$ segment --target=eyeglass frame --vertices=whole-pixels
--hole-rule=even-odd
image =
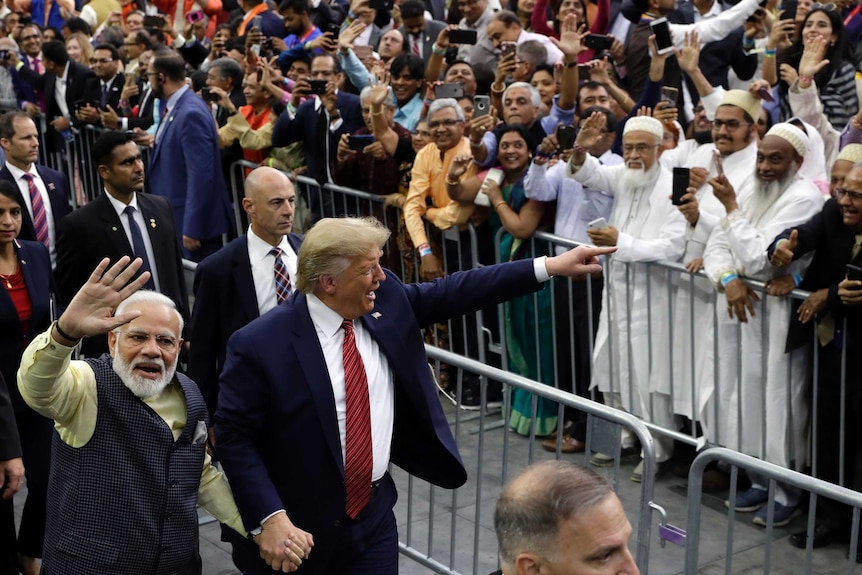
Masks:
[[[714,119],[712,122],[712,128],[718,131],[723,127],[730,133],[737,131],[744,124],[749,126],[753,123],[742,120],[742,121],[734,119],[727,120]]]
[[[850,198],[851,201],[862,201],[862,192],[859,192],[840,187],[835,188],[836,197],[846,196]]]
[[[818,10],[822,10],[828,12],[837,12],[837,4],[832,2],[824,3],[816,2],[810,7],[809,13]]]
[[[151,334],[141,331],[124,331],[116,330],[115,334],[126,336],[127,343],[134,347],[142,347],[148,343],[151,339],[155,340],[157,346],[162,350],[168,352],[176,351],[179,345],[179,338],[166,334]],[[141,341],[129,340],[134,337],[147,338]]]
[[[453,127],[460,123],[463,123],[463,120],[457,119],[447,118],[447,119],[435,121],[429,121],[427,122],[429,130],[434,130],[441,126],[449,128],[449,127]]]

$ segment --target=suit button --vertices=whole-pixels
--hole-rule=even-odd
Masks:
[[[333,526],[337,528],[341,526],[341,520],[335,520],[333,524]]]

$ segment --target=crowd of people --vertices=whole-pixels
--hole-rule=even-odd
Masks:
[[[0,369],[15,417],[16,446],[1,463],[11,489],[26,468],[29,493],[17,535],[10,500],[0,502],[0,542],[15,542],[0,566],[35,574],[45,541],[64,554],[77,545],[51,530],[71,519],[45,502],[71,502],[70,480],[61,493],[49,485],[51,441],[67,476],[78,467],[77,451],[109,421],[69,396],[45,398],[45,381],[18,389],[41,355],[27,345],[75,345],[90,367],[66,368],[60,353],[51,369],[84,389],[81,403],[107,392],[120,414],[133,406],[103,382],[117,357],[153,347],[165,358],[127,371],[138,377],[170,379],[185,338],[189,380],[180,379],[172,399],[151,407],[193,446],[182,463],[205,467],[198,480],[243,565],[255,565],[258,553],[286,568],[340,544],[337,537],[364,541],[361,529],[342,534],[342,501],[313,521],[320,501],[287,495],[310,481],[272,463],[274,444],[295,431],[270,429],[272,417],[296,420],[296,434],[317,424],[307,420],[325,397],[301,394],[272,406],[279,372],[303,382],[315,374],[332,379],[337,426],[323,425],[317,447],[302,454],[314,468],[347,463],[346,366],[330,369],[333,333],[354,339],[368,376],[374,459],[369,469],[375,524],[387,524],[395,492],[383,472],[390,459],[441,485],[456,486],[463,467],[425,387],[393,395],[390,387],[412,377],[399,350],[372,334],[408,300],[426,339],[476,359],[487,354],[480,326],[503,342],[507,370],[622,409],[669,430],[690,424],[704,440],[852,486],[860,428],[859,374],[848,363],[862,348],[862,120],[857,87],[862,58],[859,2],[672,0],[456,0],[284,0],[278,5],[266,0],[93,0],[87,3],[7,0],[0,13],[0,281]],[[535,275],[502,293],[453,303],[437,293],[439,310],[387,290],[381,307],[373,293],[389,275],[377,268],[377,250],[397,281],[439,280],[462,293],[478,281],[454,273],[504,262]],[[158,334],[87,324],[80,290],[94,290],[93,269],[167,297],[130,301],[153,328],[148,310],[170,308]],[[584,452],[586,416],[515,389],[507,424],[516,434],[539,436],[547,451]],[[797,509],[800,493],[780,484],[770,510],[765,479],[750,475],[751,486],[727,504],[754,515],[755,524],[787,524]],[[501,405],[503,388],[446,366],[436,375],[443,394],[465,410]],[[557,279],[541,265],[571,252],[533,239],[537,231],[612,250],[599,268]],[[321,221],[343,216],[372,216],[385,223],[377,229],[321,229],[315,255],[327,260],[340,250],[347,263],[337,270],[312,261],[302,273],[302,247]],[[321,348],[273,339],[275,317],[297,292],[313,295],[299,312]],[[849,533],[850,512],[822,501],[813,546],[841,540]],[[392,410],[417,418],[403,433],[428,442],[442,468],[415,461],[393,430]],[[196,417],[232,483],[236,502],[222,492],[223,477],[211,473],[185,416]],[[380,198],[365,205],[324,189],[325,184],[350,188]],[[278,373],[255,367],[263,350],[286,361]],[[180,418],[172,401],[191,390],[190,381],[201,391]],[[658,468],[673,456],[673,441],[657,436]],[[338,488],[344,476],[329,474],[308,493]],[[186,284],[181,259],[199,262],[192,290]],[[141,260],[131,275],[111,267],[125,256]],[[230,336],[252,323],[263,328],[229,345]],[[293,363],[294,354],[321,359],[313,370]],[[101,185],[86,190],[84,170],[97,170]],[[333,323],[332,310],[345,320],[363,319],[364,329]],[[680,262],[688,272],[669,273],[654,262]],[[637,458],[638,445],[624,432],[624,453]],[[263,527],[259,550],[242,537]],[[613,465],[612,456],[594,452],[593,466]],[[255,483],[255,471],[266,467],[273,482]],[[76,146],[93,130],[100,136],[90,148]],[[127,532],[144,534],[158,526],[140,523]],[[466,310],[482,306],[483,327]],[[177,507],[174,530],[190,518]],[[795,288],[811,294],[801,301],[787,297]],[[258,380],[258,393],[243,387],[246,379]],[[530,282],[552,280],[538,292]],[[804,532],[790,541],[804,548]],[[631,477],[642,481],[642,462]],[[746,280],[765,283],[759,293]]]

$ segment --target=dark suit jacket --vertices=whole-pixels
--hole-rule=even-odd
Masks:
[[[246,527],[255,528],[263,518],[280,509],[286,509],[292,523],[314,535],[315,550],[301,568],[309,575],[325,573],[339,537],[344,537],[345,495],[343,463],[333,392],[323,354],[309,313],[307,296],[299,293],[237,332],[229,341],[226,365],[220,380],[220,392],[215,422],[219,454]],[[421,328],[542,288],[535,278],[532,260],[522,260],[449,275],[434,282],[405,285],[389,270],[377,291],[374,311],[359,318],[386,357],[395,383],[395,418],[390,461],[411,474],[449,490],[464,485],[467,475],[436,392],[425,352]]]
[[[429,21],[426,20],[424,29],[422,35],[422,57],[426,66],[432,52],[432,48],[441,30],[446,27],[445,22],[435,20]],[[412,38],[408,33],[403,24],[398,30],[405,39],[405,53],[412,53]]]
[[[66,306],[102,259],[108,257],[113,262],[126,255],[131,257],[133,252],[119,217],[104,192],[96,199],[71,213],[61,224],[57,242],[57,269],[58,299],[62,307]],[[137,193],[137,202],[145,222],[153,222],[142,230],[150,235],[155,261],[150,262],[156,269],[159,277],[160,291],[174,301],[184,318],[188,318],[188,300],[181,254],[177,240],[173,215],[168,202],[162,197],[141,193]],[[107,350],[107,337],[85,339],[83,350],[88,357],[96,357]]]
[[[833,198],[827,201],[820,213],[812,217],[808,222],[796,227],[798,237],[794,260],[814,250],[814,256],[799,287],[803,290],[812,291],[828,288],[827,310],[835,321],[836,329],[840,329],[846,317],[848,329],[844,339],[848,344],[848,357],[858,357],[862,350],[862,306],[845,306],[838,296],[838,284],[844,279],[848,262],[862,267],[862,251],[854,260],[849,259],[855,240],[855,232],[844,224],[837,200]],[[794,300],[793,311],[788,332],[787,351],[812,343],[813,322],[799,323],[796,311],[802,300]],[[776,243],[782,239],[788,239],[793,229],[787,229],[777,236],[768,249],[768,254],[771,259]]]
[[[128,128],[131,129],[138,127],[145,130],[152,126],[154,121],[154,102],[156,98],[150,89],[139,82],[140,92],[139,96],[133,104],[133,107],[137,106],[137,114],[128,118]]]
[[[125,77],[123,73],[119,72],[108,87],[107,99],[106,104],[116,111],[119,109],[120,96],[125,82]],[[85,79],[85,92],[84,99],[88,101],[92,101],[96,103],[98,108],[101,100],[101,80],[97,77],[93,76]]]
[[[70,115],[70,119],[73,125],[77,122],[75,118],[75,102],[85,99],[85,83],[88,78],[95,78],[94,71],[70,59],[66,88],[65,101]],[[55,94],[56,75],[52,72],[46,72],[43,76],[39,76],[25,66],[18,72],[24,79],[32,83],[38,88],[44,88],[46,112],[49,121],[62,116],[60,108],[56,101]],[[48,137],[47,141],[51,151],[57,151],[64,148],[64,142],[62,136],[48,123]]]
[[[8,386],[13,408],[16,413],[31,410],[24,402],[17,387],[17,372],[23,352],[32,339],[46,329],[51,322],[51,316],[53,283],[50,258],[44,245],[35,241],[19,241],[20,247],[16,247],[18,257],[32,306],[32,315],[27,327],[26,334],[22,333],[22,328],[17,311],[5,288],[0,288],[0,373],[6,381]]]
[[[229,193],[222,173],[221,156],[216,129],[209,106],[191,90],[187,90],[179,99],[164,121],[167,123],[152,151],[148,174],[150,190],[168,199],[173,210],[179,242],[182,235],[201,240],[217,238],[228,231],[233,216],[229,203]]]
[[[212,255],[204,259],[197,267],[193,286],[195,302],[188,333],[191,344],[189,354],[188,375],[200,388],[212,417],[215,411],[218,395],[218,378],[224,366],[228,339],[238,330],[260,316],[247,248],[247,236],[243,235]],[[287,239],[294,251],[298,253],[303,237],[296,234],[288,234]]]
[[[46,186],[52,209],[55,231],[59,229],[60,223],[65,216],[71,212],[70,202],[71,196],[71,190],[67,177],[62,173],[37,164],[36,169]],[[31,217],[27,210],[22,210],[22,226],[18,238],[22,240],[36,241],[35,228]],[[0,179],[4,179],[14,184],[17,190],[18,185],[8,168],[4,165],[0,171]],[[21,205],[25,205],[22,198]]]
[[[18,431],[14,412],[5,380],[0,373],[0,461],[4,461],[21,457],[22,453]],[[0,488],[5,487],[1,483]]]

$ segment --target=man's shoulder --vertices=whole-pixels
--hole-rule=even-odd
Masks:
[[[247,252],[247,236],[243,235],[234,239],[221,249],[203,259],[197,266],[198,273],[207,274],[215,273],[220,275],[231,270],[227,265],[237,257],[237,256]]]
[[[36,164],[37,171],[42,178],[47,180],[58,181],[62,182],[67,181],[66,175],[61,172],[40,164]]]

